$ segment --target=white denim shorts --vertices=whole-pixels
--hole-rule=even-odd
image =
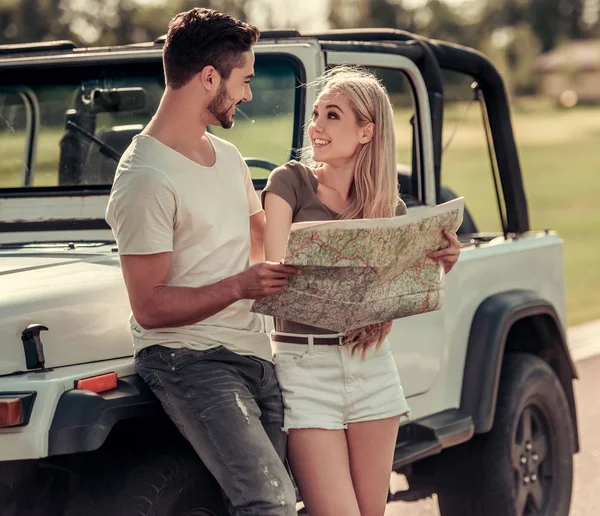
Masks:
[[[386,339],[377,350],[373,347],[368,350],[363,360],[361,350],[351,355],[349,346],[287,343],[271,340],[274,354],[273,360],[277,377],[282,391],[285,413],[283,431],[296,428],[346,429],[349,423],[361,422],[382,419],[400,415],[409,415],[410,410],[404,395],[396,365],[392,355],[389,341]],[[271,335],[312,337],[333,336],[329,335],[300,335],[273,331]]]

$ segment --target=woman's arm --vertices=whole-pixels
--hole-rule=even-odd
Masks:
[[[293,210],[289,203],[279,196],[271,192],[265,192],[264,203],[266,219],[265,240],[265,261],[278,262],[284,259],[290,229],[292,224]]]
[[[251,247],[249,258],[253,264],[259,263],[265,261],[264,254],[264,236],[266,224],[265,221],[265,214],[263,210],[250,216],[250,225]]]

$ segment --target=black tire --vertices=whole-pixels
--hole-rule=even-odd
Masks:
[[[116,453],[109,453],[98,463],[93,465],[94,471],[85,478],[80,488],[69,502],[63,516],[172,516],[226,516],[227,512],[224,505],[221,489],[189,445],[157,451],[149,449],[141,450],[133,455],[129,453],[118,457]]]
[[[68,470],[45,460],[31,461],[4,462],[0,468],[0,513],[4,516],[60,516],[68,498],[71,485],[72,476]]]
[[[427,469],[437,468],[433,474],[441,516],[568,516],[570,507],[573,475],[574,432],[567,400],[558,378],[546,362],[530,354],[516,353],[507,355],[503,365],[493,428],[488,434],[476,436],[468,443],[445,451],[427,465]]]

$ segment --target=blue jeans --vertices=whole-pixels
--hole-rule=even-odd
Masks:
[[[290,516],[297,515],[295,490],[284,464],[286,449],[286,434],[280,429],[283,425],[283,403],[273,364],[255,357],[236,354],[221,346],[202,351],[151,346],[140,351],[136,357],[136,369],[160,401],[165,411],[191,445],[222,488],[232,516]]]

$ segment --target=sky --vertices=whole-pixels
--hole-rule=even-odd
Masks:
[[[294,0],[287,2],[287,9],[273,9],[274,14],[280,14],[273,19],[279,27],[286,27],[307,30],[319,30],[328,28],[327,20],[329,11],[329,2],[326,0]],[[265,27],[265,23],[261,19],[259,13],[252,13],[256,17],[254,21],[256,25]],[[270,4],[274,7],[281,4],[282,0],[261,0]]]

